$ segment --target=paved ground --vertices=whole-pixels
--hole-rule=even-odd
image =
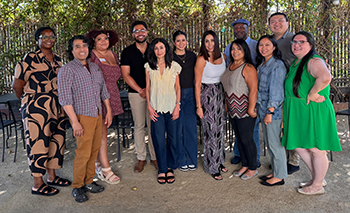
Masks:
[[[71,195],[72,187],[60,188],[60,193],[53,197],[47,197],[31,195],[32,178],[27,164],[26,155],[21,142],[16,163],[13,162],[13,153],[8,153],[8,150],[14,151],[14,139],[10,138],[10,148],[5,151],[5,162],[0,163],[0,212],[22,213],[31,212],[72,212],[77,211],[86,213],[95,212],[116,212],[121,213],[128,212],[182,212],[223,212],[345,212],[350,212],[350,159],[349,154],[350,148],[349,133],[347,118],[339,116],[338,130],[341,140],[343,151],[334,154],[334,161],[330,163],[329,171],[326,177],[328,184],[326,188],[326,194],[319,196],[306,196],[295,192],[299,182],[309,181],[310,177],[305,165],[301,162],[301,170],[287,178],[285,185],[271,188],[260,185],[258,177],[246,182],[231,176],[232,171],[239,168],[239,165],[233,165],[229,163],[234,154],[226,150],[226,165],[230,172],[223,175],[224,181],[216,181],[209,175],[204,173],[202,160],[199,156],[199,168],[195,171],[183,172],[175,170],[176,182],[172,184],[161,185],[156,182],[157,171],[148,163],[144,171],[138,174],[133,172],[133,167],[136,162],[136,158],[132,146],[128,149],[122,149],[122,158],[121,162],[116,162],[116,140],[114,132],[110,131],[110,143],[109,152],[112,168],[123,180],[117,185],[109,185],[103,182],[106,190],[100,194],[88,194],[90,200],[82,204],[76,203]],[[74,156],[75,143],[71,136],[71,132],[69,130],[64,165],[63,169],[57,171],[58,175],[72,179],[72,168]],[[268,174],[269,156],[261,156],[262,167],[258,170],[260,175]],[[199,150],[203,150],[200,145]]]

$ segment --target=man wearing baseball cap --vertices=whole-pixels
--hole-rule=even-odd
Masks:
[[[248,45],[250,49],[251,55],[254,65],[255,67],[256,63],[256,58],[257,54],[256,53],[256,49],[257,41],[252,39],[248,37],[248,27],[250,24],[250,22],[248,20],[244,19],[239,19],[235,21],[230,25],[234,28],[234,35],[236,39],[241,39],[245,40]],[[227,60],[226,65],[227,67],[230,61],[230,54],[231,42],[226,48],[224,53],[227,57]]]
[[[235,21],[230,25],[234,28],[234,35],[236,39],[241,39],[245,40],[249,47],[252,59],[255,67],[256,65],[256,58],[257,54],[256,51],[257,41],[252,39],[248,37],[248,27],[250,24],[249,20],[243,19],[239,19]],[[256,123],[254,129],[253,137],[257,148],[257,166],[260,167],[260,146],[259,125],[259,121],[260,120],[256,119]],[[240,161],[240,156],[237,145],[236,145],[237,140],[236,138],[234,145],[234,157],[231,161],[232,164],[238,164]],[[226,67],[230,62],[230,57],[231,42],[226,48],[224,53],[227,57],[227,62]]]

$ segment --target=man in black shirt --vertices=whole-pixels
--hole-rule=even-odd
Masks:
[[[135,21],[130,27],[132,35],[135,40],[135,43],[127,47],[122,51],[121,58],[121,68],[124,81],[130,86],[128,95],[133,117],[135,128],[135,138],[134,142],[137,155],[138,161],[134,169],[135,172],[141,172],[146,162],[146,158],[147,154],[146,150],[145,131],[145,119],[147,122],[149,136],[148,139],[149,150],[151,157],[151,163],[158,171],[158,167],[150,132],[150,120],[147,105],[145,89],[146,85],[146,80],[144,64],[147,62],[147,55],[148,43],[146,42],[148,34],[146,22],[141,21]]]

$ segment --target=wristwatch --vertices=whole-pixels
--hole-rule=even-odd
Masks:
[[[275,113],[270,111],[268,108],[267,113],[268,114],[274,115]]]
[[[181,107],[181,102],[177,101],[176,100],[176,104],[179,104]]]

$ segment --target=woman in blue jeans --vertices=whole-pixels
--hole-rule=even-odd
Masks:
[[[180,107],[181,104],[180,99],[181,92],[180,87],[179,75],[181,71],[181,67],[177,62],[173,61],[172,52],[168,43],[164,38],[158,38],[153,40],[148,49],[148,63],[145,64],[146,76],[146,93],[147,105],[151,121],[151,134],[159,168],[157,180],[159,184],[172,183],[175,181],[174,173],[173,169],[177,168],[176,158],[177,146],[177,130]],[[167,133],[167,140],[165,137],[165,133]]]
[[[271,161],[272,173],[258,178],[262,179],[261,184],[267,186],[275,186],[284,184],[284,178],[288,177],[287,170],[287,162],[285,150],[281,143],[281,133],[282,111],[282,104],[284,100],[284,82],[286,74],[286,67],[281,58],[281,53],[278,48],[277,42],[273,36],[265,35],[258,40],[257,49],[258,80],[259,84],[258,91],[257,106],[258,116],[261,121],[261,123],[264,139],[267,145],[267,147]]]
[[[193,52],[186,49],[187,45],[187,41],[186,34],[182,31],[178,30],[173,34],[174,50],[173,58],[182,68],[181,74],[179,76],[180,80],[181,94],[181,108],[179,120],[178,137],[178,154],[177,158],[179,169],[184,172],[190,170],[194,171],[197,167],[197,120],[195,100],[194,93],[194,69],[196,61],[196,56]]]

